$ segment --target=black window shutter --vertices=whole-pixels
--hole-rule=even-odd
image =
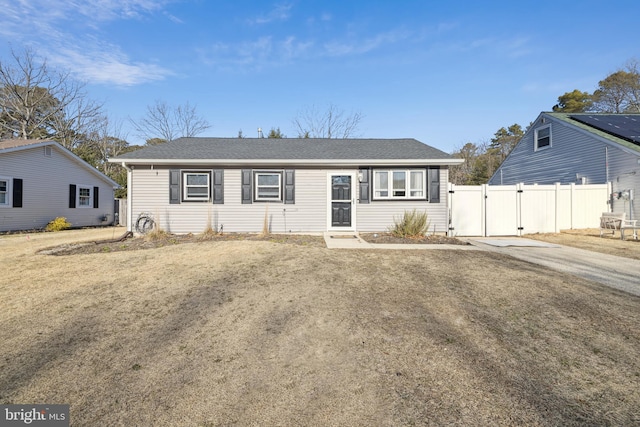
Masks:
[[[428,177],[428,183],[429,199],[430,203],[440,203],[440,171],[439,167],[432,167],[427,169]]]
[[[13,178],[13,188],[12,193],[13,191],[12,199],[13,199],[12,203],[14,208],[19,208],[23,207],[23,180]]]
[[[169,189],[170,197],[170,201],[169,199],[170,204],[180,204],[180,170],[170,170],[169,172],[170,178]]]
[[[69,191],[69,208],[76,208],[76,185],[72,184],[70,184]]]
[[[370,169],[359,169],[359,203],[366,204],[370,203]]]
[[[213,171],[213,175],[212,179],[213,183],[212,188],[213,186],[213,204],[224,204],[224,169],[217,169]]]
[[[93,208],[99,208],[99,187],[93,187]]]
[[[284,187],[285,191],[284,196],[284,204],[295,204],[295,170],[285,170],[285,183]]]
[[[249,169],[244,169],[241,171],[242,175],[242,192],[241,196],[242,200],[242,204],[252,204],[252,171]]]

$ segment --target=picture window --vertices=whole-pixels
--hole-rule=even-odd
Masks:
[[[395,169],[391,170],[374,170],[373,189],[373,200],[393,200],[416,199],[426,199],[426,170],[422,169]]]

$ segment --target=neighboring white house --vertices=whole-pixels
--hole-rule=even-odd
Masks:
[[[611,211],[626,212],[628,218],[640,219],[640,210],[638,201],[640,186],[640,114],[543,113],[538,117],[489,181],[489,185],[534,184],[601,184],[610,183],[612,190],[609,201]]]
[[[271,232],[386,231],[405,211],[416,209],[427,212],[431,222],[431,230],[446,232],[448,225],[448,167],[463,161],[413,139],[296,139],[182,138],[164,144],[145,148],[110,159],[128,169],[128,222],[130,231],[139,231],[150,216],[160,228],[173,233],[200,233],[208,227],[231,232],[261,232],[266,218]]]
[[[32,140],[0,140],[0,232],[19,230],[42,229],[52,220],[58,217],[66,217],[73,227],[108,225],[114,221],[114,189],[119,187],[118,184],[54,141]]]

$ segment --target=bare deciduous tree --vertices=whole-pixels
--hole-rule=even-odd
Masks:
[[[72,103],[62,108],[61,113],[53,116],[49,124],[54,132],[53,138],[62,145],[70,150],[74,150],[87,140],[87,136],[99,130],[104,127],[103,122],[108,119],[103,114],[103,108],[102,104],[80,97]]]
[[[300,138],[350,138],[358,136],[358,127],[363,116],[358,112],[353,112],[348,114],[331,103],[325,111],[318,110],[316,106],[307,107],[299,111],[297,117],[292,121]]]
[[[83,133],[82,126],[101,114],[101,105],[87,100],[84,85],[71,78],[69,73],[53,70],[48,67],[46,60],[39,60],[33,50],[28,48],[21,52],[12,51],[13,64],[0,60],[0,125],[5,136],[25,139],[43,137],[51,137],[60,133],[61,142],[68,148],[73,148],[73,143],[68,141],[72,132],[76,134]]]
[[[147,110],[146,115],[137,121],[130,120],[138,136],[146,140],[154,140],[161,139],[165,141],[170,141],[179,137],[191,137],[196,136],[211,127],[207,120],[197,114],[196,107],[187,103],[174,108],[170,106],[164,101],[156,100],[155,104],[147,106]]]

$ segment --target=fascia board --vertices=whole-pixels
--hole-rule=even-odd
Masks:
[[[128,165],[201,165],[205,164],[220,165],[251,165],[262,166],[281,165],[304,166],[358,166],[362,165],[373,166],[391,166],[414,165],[458,165],[463,163],[464,159],[350,159],[338,159],[334,160],[322,159],[210,159],[123,159],[113,158],[108,161]]]

